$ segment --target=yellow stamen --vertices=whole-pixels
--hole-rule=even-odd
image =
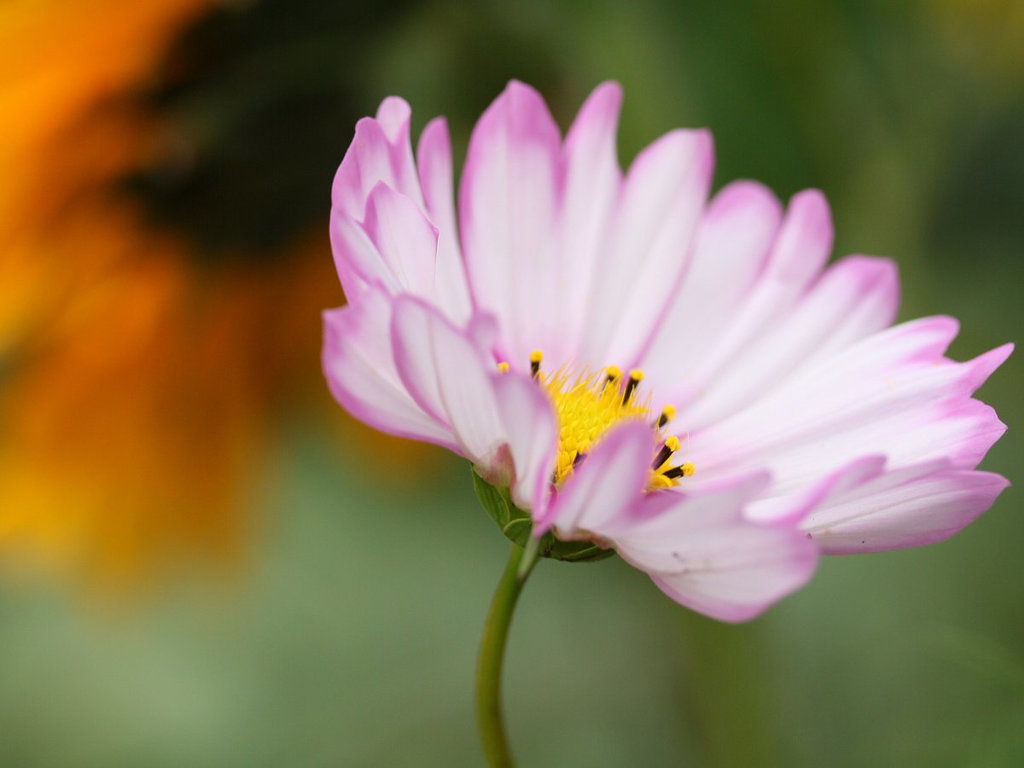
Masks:
[[[662,447],[652,462],[651,468],[657,472],[661,470],[667,463],[675,451],[679,450],[681,444],[675,435],[669,435],[666,439]]]
[[[548,395],[555,408],[559,426],[558,447],[553,482],[559,484],[584,461],[589,451],[614,426],[626,420],[636,420],[651,424],[649,398],[638,397],[637,388],[643,378],[643,372],[638,369],[630,370],[625,386],[620,388],[622,370],[615,366],[607,366],[602,374],[585,371],[579,373],[564,368],[550,374],[540,372],[541,352],[536,350],[530,354],[531,373]],[[665,406],[659,419],[653,425],[654,438],[663,440],[661,449],[653,459],[647,490],[652,491],[670,488],[678,484],[678,478],[694,473],[692,465],[669,466],[672,455],[680,449],[680,439],[674,435],[662,436],[661,429],[676,414],[674,406]]]
[[[639,369],[632,369],[629,373],[629,378],[622,396],[622,401],[625,406],[628,403],[637,387],[639,383],[643,378],[643,372]]]
[[[502,373],[506,373],[510,370],[510,366],[508,362],[502,361],[497,364],[498,371]]]
[[[668,422],[675,418],[677,412],[675,407],[671,405],[666,405],[663,409],[656,426],[660,429],[664,427]]]
[[[540,370],[540,364],[543,358],[542,352],[539,350],[535,350],[530,353],[530,363],[531,375],[535,378],[537,378]]]
[[[665,469],[661,474],[668,479],[673,480],[679,477],[688,477],[693,475],[695,470],[693,465],[689,463],[685,463],[678,466]]]
[[[647,404],[632,400],[624,402],[617,387],[607,386],[605,378],[599,375],[585,372],[578,375],[563,370],[550,375],[540,374],[539,380],[554,404],[559,423],[559,445],[554,478],[556,483],[561,482],[571,471],[579,456],[585,455],[598,440],[614,425],[626,419],[646,420],[649,414]]]

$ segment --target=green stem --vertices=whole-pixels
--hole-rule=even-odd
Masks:
[[[501,703],[501,680],[504,655],[511,620],[519,595],[536,560],[537,547],[528,547],[528,552],[514,543],[507,565],[494,594],[486,621],[478,658],[476,684],[476,711],[479,734],[488,764],[493,768],[513,768],[514,764],[505,731]]]

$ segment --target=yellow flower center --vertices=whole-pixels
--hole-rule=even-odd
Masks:
[[[675,416],[675,408],[669,405],[664,407],[657,419],[652,419],[649,395],[640,397],[639,386],[644,374],[638,369],[630,370],[625,380],[619,367],[610,366],[602,373],[562,369],[550,375],[541,371],[542,354],[535,350],[530,356],[531,373],[548,395],[554,406],[559,421],[559,442],[553,481],[557,486],[584,460],[591,449],[612,427],[626,420],[650,422],[653,433],[661,444],[661,448],[653,458],[647,490],[652,491],[673,487],[679,483],[679,478],[692,475],[694,470],[692,463],[672,464],[673,454],[680,449],[679,439],[674,435],[663,435],[664,426]],[[499,363],[499,370],[508,371],[508,363]]]

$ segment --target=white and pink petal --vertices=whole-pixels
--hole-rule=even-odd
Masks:
[[[827,554],[874,552],[929,544],[944,540],[955,534],[989,508],[998,496],[1010,483],[998,474],[951,468],[948,461],[936,460],[894,471],[884,472],[851,487],[836,488],[804,519],[801,526]]]
[[[442,118],[436,118],[427,124],[420,136],[417,151],[417,163],[420,181],[428,215],[438,234],[435,274],[435,294],[438,304],[455,323],[463,323],[469,318],[472,308],[463,262],[455,216],[452,155],[450,138],[446,121]]]
[[[675,405],[682,407],[701,394],[713,390],[721,376],[721,370],[757,339],[782,319],[814,280],[826,262],[832,247],[833,231],[830,210],[821,191],[810,189],[797,194],[790,201],[764,267],[740,306],[721,328],[714,330],[716,341],[699,360],[695,360],[691,370],[679,370],[679,379],[684,384],[665,396],[674,398]]]
[[[396,370],[390,335],[392,304],[382,290],[370,288],[359,303],[324,312],[325,337],[322,358],[324,372],[332,393],[342,406],[355,417],[381,431],[391,434],[438,444],[452,450],[457,448],[448,425],[422,409],[407,391]]]
[[[684,394],[693,384],[691,377],[704,357],[716,346],[719,336],[729,325],[761,273],[780,224],[782,213],[779,202],[767,188],[753,182],[736,182],[726,187],[715,196],[700,220],[691,261],[671,300],[666,314],[645,357],[642,367],[653,391],[666,400],[679,404],[687,399]]]
[[[971,468],[1004,429],[989,408],[969,399],[970,393],[1009,355],[1010,347],[1001,347],[964,364],[929,354],[948,342],[951,325],[942,319],[926,319],[888,329],[799,371],[777,389],[726,420],[690,434],[686,444],[687,456],[707,479],[767,467],[775,477],[774,494],[789,493],[864,455],[884,454],[895,467],[947,456],[956,459],[959,468]]]
[[[707,130],[677,130],[665,135],[641,151],[629,169],[616,204],[607,242],[594,264],[585,317],[585,332],[577,362],[597,367],[612,363],[628,369],[640,360],[653,337],[690,258],[693,237],[709,191],[714,157],[712,137]]]
[[[480,118],[472,133],[459,193],[461,239],[468,280],[475,306],[499,318],[501,351],[508,360],[525,360],[533,348],[551,348],[559,330],[552,312],[558,300],[552,266],[557,256],[557,222],[559,167],[561,148],[560,133],[539,92],[514,80]]]
[[[416,404],[425,412],[449,427],[459,453],[472,461],[483,478],[493,484],[512,488],[514,501],[526,508],[544,508],[557,440],[557,428],[553,409],[547,397],[532,379],[513,372],[499,374],[490,354],[471,333],[459,329],[431,306],[412,296],[404,295],[395,299],[391,331],[391,339],[398,376]]]
[[[609,431],[589,452],[559,490],[546,515],[536,520],[534,535],[538,536],[552,528],[559,539],[591,539],[593,534],[604,540],[607,526],[624,515],[640,498],[650,476],[650,463],[656,449],[654,437],[649,426],[637,421],[627,421]]]
[[[815,571],[819,551],[813,542],[790,521],[769,524],[752,520],[744,509],[769,482],[761,473],[694,493],[666,492],[645,498],[626,519],[620,519],[606,532],[612,535],[617,552],[631,564],[649,573],[654,583],[675,601],[719,620],[738,622],[753,618],[782,598],[804,585]]]
[[[852,255],[831,266],[792,309],[739,353],[726,365],[706,392],[693,395],[683,393],[676,397],[676,402],[686,402],[687,427],[696,429],[720,420],[758,400],[762,395],[784,386],[787,378],[810,364],[889,326],[895,318],[898,303],[899,287],[896,266],[890,260]]]

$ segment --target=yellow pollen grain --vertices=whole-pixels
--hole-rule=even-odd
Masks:
[[[497,367],[500,373],[507,373],[510,369],[510,363],[503,361],[497,364]]]

